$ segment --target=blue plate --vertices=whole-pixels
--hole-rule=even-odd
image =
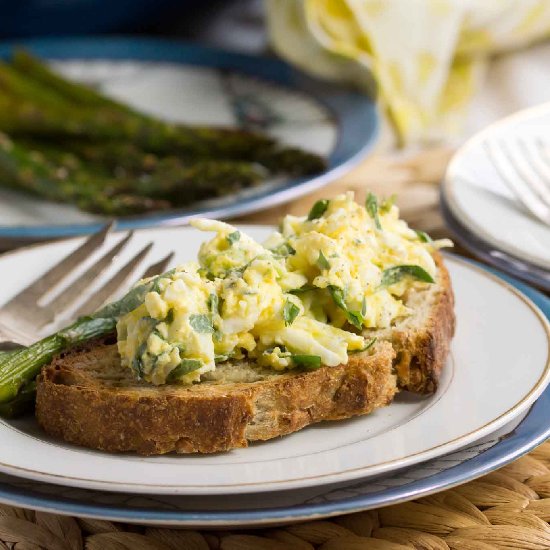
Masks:
[[[274,493],[207,497],[134,495],[103,492],[51,485],[2,475],[0,479],[0,501],[11,505],[44,510],[51,512],[133,523],[201,527],[263,526],[315,519],[390,505],[428,495],[466,482],[499,468],[525,454],[550,437],[550,386],[523,417],[486,438],[454,453],[426,462],[404,471],[393,473],[389,476],[341,485]],[[529,298],[550,318],[550,299],[525,284],[492,269],[487,269],[513,285]]]
[[[173,114],[173,120],[215,124],[240,124],[244,110],[259,116],[261,128],[285,141],[325,155],[328,161],[328,171],[313,177],[294,179],[277,179],[214,201],[198,203],[192,208],[124,219],[117,222],[120,230],[185,223],[192,216],[232,217],[259,210],[294,199],[324,185],[346,172],[363,157],[372,146],[378,133],[379,119],[374,101],[369,97],[313,79],[275,58],[257,57],[159,39],[105,38],[42,38],[11,43],[0,43],[0,58],[8,58],[15,46],[21,46],[50,61],[70,75],[84,80],[156,114],[167,116]],[[34,199],[28,205],[22,195],[2,191],[0,198],[0,240],[36,240],[87,234],[98,230],[104,220],[81,213],[72,208]]]

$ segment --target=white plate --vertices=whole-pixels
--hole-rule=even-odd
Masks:
[[[301,488],[351,480],[384,473],[415,464],[455,450],[500,428],[531,405],[548,383],[550,370],[549,353],[550,330],[547,322],[536,306],[506,283],[479,269],[452,257],[446,257],[456,295],[457,332],[452,347],[452,358],[446,366],[439,391],[434,397],[425,398],[403,395],[393,404],[371,415],[346,421],[320,424],[288,436],[227,453],[208,456],[166,456],[145,458],[132,455],[114,455],[80,448],[46,437],[31,419],[0,423],[0,472],[31,479],[93,489],[156,494],[188,494],[203,495],[245,493]],[[3,275],[0,299],[1,303],[76,246],[77,239],[33,248],[0,258],[0,271]],[[119,261],[123,261],[147,241],[154,241],[154,256],[158,257],[172,248],[177,252],[176,262],[193,257],[205,236],[194,229],[180,229],[140,231]],[[244,227],[255,238],[261,240],[270,233],[270,228]],[[111,243],[121,236],[111,236]]]
[[[472,138],[458,151],[449,165],[443,186],[446,204],[453,216],[478,238],[504,252],[524,261],[546,269],[550,269],[550,228],[537,220],[525,210],[505,184],[490,160],[484,146],[485,140],[490,139],[505,141],[511,146],[516,146],[519,140],[530,143],[537,139],[542,140],[550,152],[550,102],[543,105],[522,111],[493,124]]]
[[[67,487],[0,474],[0,503],[52,513],[122,522],[188,528],[227,528],[259,526],[263,527],[322,518],[386,506],[420,498],[472,480],[510,463],[547,440],[550,435],[548,416],[550,408],[550,388],[547,387],[534,404],[510,423],[483,438],[452,453],[385,475],[336,484],[285,491],[277,491],[260,494],[220,495],[136,495]],[[550,318],[550,299],[524,284],[500,274],[539,306],[546,316]]]

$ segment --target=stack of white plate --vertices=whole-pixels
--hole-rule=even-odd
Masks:
[[[522,154],[522,148],[534,143],[546,150],[550,147],[550,103],[517,113],[490,126],[467,142],[456,154],[449,166],[442,188],[442,210],[447,223],[453,232],[455,239],[479,257],[512,274],[550,291],[550,227],[538,220],[527,211],[506,184],[502,172],[497,170],[487,150],[487,143],[504,143],[508,148],[508,154],[516,157]],[[513,167],[504,165],[504,169],[513,171]],[[517,173],[509,176],[517,178]],[[550,165],[546,168],[550,173]]]
[[[520,283],[510,284],[472,263],[447,254],[446,259],[456,296],[457,330],[437,393],[426,398],[401,393],[393,404],[369,416],[312,426],[291,435],[227,453],[211,455],[141,457],[130,454],[108,454],[70,445],[43,434],[32,416],[14,421],[0,421],[0,502],[59,513],[129,522],[200,527],[277,524],[335,515],[386,505],[426,495],[477,477],[522,455],[549,436],[550,390],[545,390],[550,378],[550,330],[546,315],[550,315],[550,300]],[[81,239],[72,239],[16,252],[0,257],[0,304],[35,278],[38,266],[45,270],[73,249]],[[201,239],[200,233],[188,228],[139,231],[118,261],[125,262],[144,242],[153,241],[155,257],[175,248],[175,263],[195,258]],[[271,228],[249,226],[240,228],[260,241],[270,233]],[[117,235],[108,237],[114,243]]]

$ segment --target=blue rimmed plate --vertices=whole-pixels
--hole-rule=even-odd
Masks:
[[[292,200],[322,186],[346,172],[366,154],[377,136],[378,118],[375,103],[365,95],[344,90],[311,78],[275,58],[257,57],[158,39],[106,38],[45,38],[0,44],[0,58],[7,58],[15,46],[21,46],[49,61],[64,74],[95,86],[107,94],[124,101],[145,112],[176,122],[239,126],[239,105],[252,100],[254,109],[261,111],[264,131],[287,143],[321,154],[328,159],[328,171],[315,177],[296,179],[276,178],[259,186],[214,200],[197,203],[192,208],[120,220],[117,227],[125,229],[184,224],[190,217],[198,215],[222,218],[244,214]],[[98,229],[102,218],[81,212],[73,207],[48,202],[0,189],[0,242],[27,241],[90,233]]]

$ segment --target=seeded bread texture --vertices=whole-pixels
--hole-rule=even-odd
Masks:
[[[135,380],[130,369],[121,366],[114,337],[89,343],[57,357],[38,377],[36,410],[37,421],[48,433],[76,444],[112,452],[132,451],[145,455],[169,453],[214,453],[247,446],[248,442],[269,439],[294,432],[310,424],[326,420],[337,420],[370,413],[376,409],[389,404],[400,389],[423,393],[433,393],[444,364],[454,330],[453,296],[449,276],[440,256],[436,255],[439,271],[436,284],[409,292],[405,302],[415,312],[391,329],[365,332],[365,337],[377,337],[375,345],[365,353],[351,354],[347,364],[307,372],[299,371],[280,374],[243,362],[221,365],[201,383],[189,386],[168,385],[156,387]]]

